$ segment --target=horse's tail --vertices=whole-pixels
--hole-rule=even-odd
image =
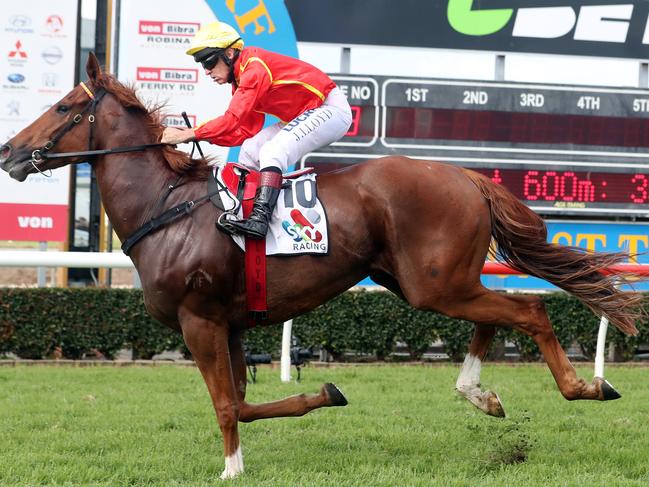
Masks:
[[[616,286],[629,284],[628,275],[604,275],[602,270],[612,265],[620,263],[629,256],[624,253],[611,253],[591,252],[575,247],[550,244],[547,240],[547,229],[543,220],[508,191],[485,176],[469,170],[463,170],[488,201],[490,205],[492,234],[498,245],[498,253],[508,265],[522,272],[541,278],[574,295],[598,315],[607,317],[614,325],[624,333],[634,335],[638,333],[635,323],[644,313],[642,306],[642,294],[633,292],[621,292]]]

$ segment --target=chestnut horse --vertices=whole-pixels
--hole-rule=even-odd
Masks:
[[[496,293],[481,286],[480,275],[493,236],[505,261],[520,271],[548,280],[572,294],[627,334],[637,332],[634,323],[640,312],[640,296],[618,291],[614,285],[619,276],[603,276],[601,269],[625,258],[623,254],[601,254],[547,244],[544,222],[506,190],[477,173],[448,165],[394,156],[376,160],[318,177],[317,189],[329,217],[330,250],[327,256],[269,257],[267,267],[269,322],[278,323],[305,312],[341,293],[368,275],[415,307],[474,322],[476,333],[458,383],[458,390],[484,411],[498,416],[502,411],[496,394],[479,390],[480,366],[496,326],[508,327],[532,337],[542,352],[561,393],[568,399],[608,400],[617,397],[613,388],[601,378],[588,383],[578,377],[556,338],[540,297]],[[247,323],[243,254],[228,236],[214,229],[219,210],[208,203],[142,239],[132,250],[131,257],[141,278],[146,308],[155,319],[181,332],[207,385],[223,436],[225,467],[222,478],[231,478],[244,471],[237,423],[266,418],[303,415],[315,408],[346,405],[346,399],[333,384],[325,384],[318,394],[293,396],[274,402],[254,405],[245,401],[246,371],[241,339]],[[92,158],[106,211],[121,241],[160,212],[158,201],[170,183],[184,173],[184,182],[165,201],[168,207],[204,196],[206,161],[192,159],[172,147],[157,145],[162,131],[157,110],[148,111],[131,90],[100,70],[96,57],[90,55],[86,68],[89,79],[72,90],[34,122],[0,148],[0,166],[15,180],[24,181],[29,174]],[[108,150],[143,144],[135,153]]]

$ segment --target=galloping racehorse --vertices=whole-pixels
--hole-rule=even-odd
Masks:
[[[317,189],[329,217],[330,250],[328,255],[268,259],[267,270],[269,322],[278,323],[307,311],[341,293],[368,275],[418,309],[428,310],[474,322],[477,328],[458,383],[458,390],[488,414],[503,414],[496,394],[479,390],[480,363],[487,351],[496,326],[509,327],[532,337],[542,352],[560,390],[567,399],[608,400],[618,395],[603,378],[589,384],[578,377],[555,336],[540,297],[494,293],[481,285],[480,274],[493,236],[505,261],[520,271],[548,280],[579,298],[597,314],[605,315],[623,332],[636,333],[634,322],[640,313],[640,296],[615,289],[620,276],[605,276],[600,270],[625,258],[622,254],[602,254],[547,244],[544,222],[506,190],[477,173],[452,166],[394,156],[379,159],[319,177]],[[346,405],[347,400],[333,384],[324,384],[319,394],[294,396],[271,403],[253,405],[245,401],[246,370],[241,338],[247,323],[243,253],[227,235],[216,230],[214,223],[220,212],[210,204],[198,206],[185,217],[148,235],[134,247],[131,256],[142,282],[146,308],[155,319],[181,332],[206,382],[223,436],[225,467],[222,478],[232,478],[244,470],[237,423],[266,418],[303,415],[315,408]],[[171,147],[157,144],[162,131],[157,110],[148,111],[130,89],[102,71],[92,53],[85,68],[90,79],[73,89],[32,124],[0,148],[0,166],[14,179],[24,181],[29,174],[92,159],[105,209],[122,242],[160,211],[158,201],[182,172],[184,182],[166,198],[167,207],[205,195],[205,160],[194,160]]]

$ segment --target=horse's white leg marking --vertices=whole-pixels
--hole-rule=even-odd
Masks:
[[[497,394],[490,391],[482,392],[480,386],[481,360],[477,357],[470,354],[466,354],[462,369],[456,383],[456,389],[460,395],[465,397],[478,408],[489,415],[500,417],[504,417],[505,415],[501,402]]]
[[[241,446],[239,446],[234,454],[229,456],[225,457],[225,468],[220,478],[223,479],[228,479],[233,478],[244,471],[243,459],[242,455]]]
[[[456,389],[465,395],[477,389],[479,390],[480,382],[481,360],[477,357],[467,353],[461,371],[456,383]]]

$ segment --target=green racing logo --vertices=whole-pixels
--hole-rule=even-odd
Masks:
[[[449,0],[447,14],[450,25],[458,32],[466,35],[479,36],[492,34],[500,30],[506,26],[514,13],[514,9],[496,9],[472,10],[473,0]]]
[[[474,0],[448,0],[447,16],[450,26],[459,33],[470,36],[485,36],[494,34],[504,29],[515,15],[512,33],[512,37],[520,37],[546,39],[555,39],[565,36],[574,30],[574,40],[619,43],[626,43],[635,5],[633,3],[601,5],[581,5],[574,0],[571,5],[564,6],[491,9],[473,8]],[[649,44],[649,22],[647,22],[642,40],[642,44]]]

